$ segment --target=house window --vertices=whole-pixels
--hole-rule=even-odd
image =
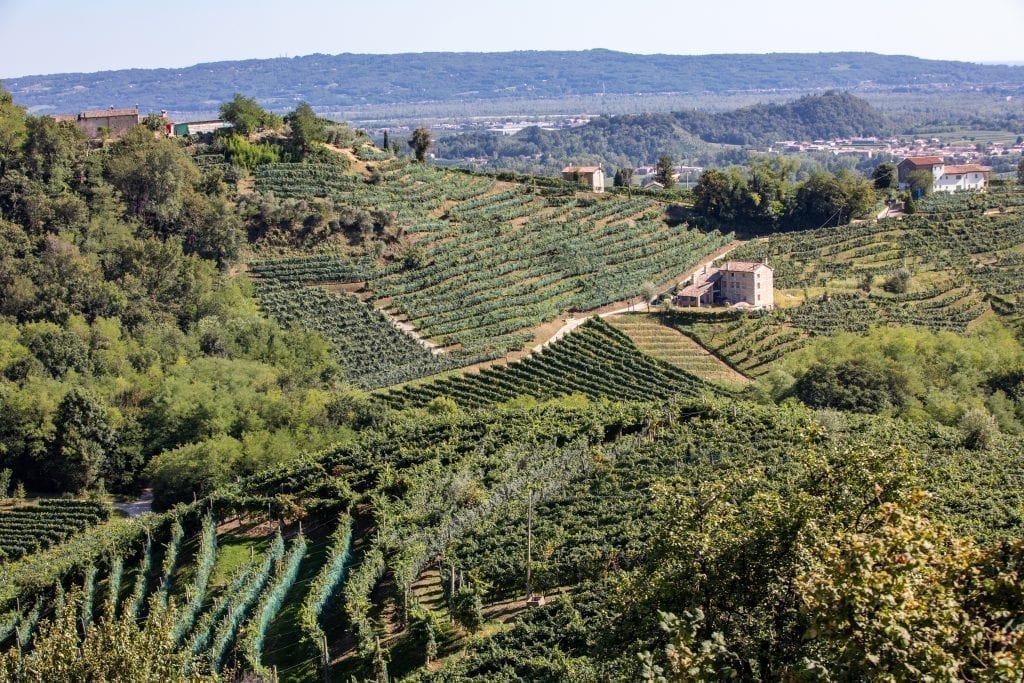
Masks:
[[[961,175],[957,175],[956,178],[957,181],[959,181],[963,178],[962,177]]]

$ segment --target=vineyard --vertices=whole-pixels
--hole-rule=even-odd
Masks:
[[[641,351],[658,359],[675,365],[690,373],[708,381],[724,383],[728,385],[738,386],[746,383],[747,379],[709,353],[706,348],[694,342],[691,337],[683,334],[662,322],[660,316],[653,314],[613,315],[606,320],[615,327],[626,333]]]
[[[361,433],[356,441],[251,477],[195,503],[125,524],[116,535],[87,530],[63,547],[21,560],[0,581],[7,611],[0,616],[0,645],[31,655],[32,639],[42,620],[72,612],[87,631],[102,619],[161,620],[190,672],[214,672],[237,669],[287,680],[370,678],[385,667],[393,677],[413,673],[429,659],[462,647],[493,604],[506,604],[524,591],[526,507],[533,507],[532,590],[541,593],[581,590],[579,609],[587,609],[587,591],[613,567],[626,572],[649,556],[658,509],[651,488],[670,479],[696,486],[753,472],[767,485],[790,486],[822,464],[801,454],[820,447],[821,457],[867,444],[887,455],[905,446],[921,456],[916,464],[881,456],[873,467],[888,464],[934,492],[930,509],[951,523],[984,537],[1019,531],[1024,485],[1017,456],[1024,443],[1011,436],[983,456],[960,449],[950,431],[854,415],[840,431],[824,431],[811,411],[703,399],[690,402],[678,398],[669,403],[573,403],[404,418]],[[609,677],[635,659],[630,649],[612,649],[587,661]],[[456,658],[437,675],[468,676],[490,656],[472,649],[467,658]],[[621,335],[597,324],[577,338],[597,333]],[[532,617],[513,608],[526,626]]]
[[[683,311],[661,314],[661,323],[688,336],[737,371],[748,377],[756,377],[766,372],[773,362],[802,347],[808,339],[807,333],[791,324],[784,309],[752,315],[728,312],[714,313],[698,313]]]
[[[921,284],[911,289],[907,301],[914,297],[923,302],[945,297],[959,287],[970,288],[979,296],[987,293],[1018,294],[1024,286],[1009,275],[1024,253],[1024,213],[1007,213],[964,217],[912,216],[908,218],[771,236],[769,242],[751,242],[733,253],[737,259],[768,257],[775,271],[776,287],[793,289],[826,287],[831,290],[856,289],[869,279],[881,280],[901,267],[907,267]],[[905,303],[897,296],[893,303]],[[970,201],[954,195],[957,200]]]
[[[627,336],[599,318],[593,318],[566,337],[543,351],[519,362],[485,368],[477,374],[470,374],[409,386],[384,394],[384,400],[394,409],[425,405],[435,398],[447,396],[466,409],[483,408],[524,396],[546,399],[579,393],[598,400],[602,398],[639,401],[665,399],[675,395],[690,396],[721,393],[695,375],[641,353]]]
[[[254,280],[256,296],[262,308],[280,324],[316,331],[333,344],[347,381],[362,388],[371,389],[396,384],[493,358],[495,354],[458,352],[438,354],[399,329],[388,315],[346,293],[328,291],[318,287],[308,287],[294,280],[284,281],[267,276],[264,270],[264,276]]]
[[[919,200],[917,207],[920,212],[932,214],[936,220],[944,220],[960,216],[981,215],[987,211],[1017,210],[1024,205],[1024,193],[1018,187],[990,187],[986,192],[934,192]]]
[[[254,263],[254,272],[265,274],[268,268],[287,269],[294,280],[308,284],[326,281],[359,283],[377,304],[401,319],[406,319],[437,345],[458,349],[475,357],[488,357],[521,348],[532,339],[532,330],[567,310],[587,310],[637,295],[644,281],[663,282],[676,276],[728,241],[730,236],[668,224],[662,207],[651,199],[618,197],[582,198],[560,196],[545,187],[500,182],[468,174],[442,171],[420,164],[411,165],[396,159],[381,163],[379,182],[350,185],[349,177],[326,181],[327,168],[311,167],[305,177],[299,167],[262,166],[257,176],[256,190],[289,196],[329,196],[337,204],[394,211],[401,229],[423,254],[414,261],[379,263],[338,258],[329,266],[321,256],[307,269],[297,257],[282,263]]]
[[[100,523],[109,517],[110,509],[105,503],[97,502],[53,499],[41,500],[38,504],[0,511],[0,561],[16,559],[58,543],[87,527]]]

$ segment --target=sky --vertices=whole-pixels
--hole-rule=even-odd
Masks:
[[[383,3],[343,0],[177,0],[165,3],[121,0],[0,0],[0,77],[131,68],[181,67],[203,62],[313,54],[478,51],[611,49],[628,52],[680,54],[863,51],[978,62],[1024,62],[1024,0],[931,0],[927,3],[886,0],[675,0],[560,2],[549,0],[393,0]]]

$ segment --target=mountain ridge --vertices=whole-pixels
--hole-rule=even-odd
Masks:
[[[645,55],[595,49],[581,51],[449,52],[378,54],[343,53],[211,62],[179,68],[137,69],[11,77],[3,81],[18,102],[39,113],[91,109],[135,99],[142,110],[210,111],[238,90],[256,98],[265,106],[285,111],[302,99],[320,108],[395,103],[546,98],[599,94],[714,93],[753,91],[809,91],[834,88],[955,88],[983,86],[1017,91],[1024,88],[1024,68],[861,52],[676,55],[657,54]]]

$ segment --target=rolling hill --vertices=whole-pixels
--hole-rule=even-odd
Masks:
[[[497,164],[513,159],[535,159],[558,161],[566,159],[599,161],[610,167],[654,163],[664,153],[686,157],[710,143],[737,145],[762,145],[781,140],[807,140],[880,135],[893,132],[892,125],[885,115],[866,101],[850,94],[831,91],[822,94],[810,95],[782,104],[759,104],[730,111],[715,113],[692,111],[599,117],[579,127],[547,131],[533,125],[511,136],[488,132],[469,133],[441,138],[437,146],[438,156],[451,160],[485,158]]]
[[[18,102],[38,112],[66,112],[102,108],[129,100],[145,111],[212,112],[240,88],[271,109],[287,111],[302,99],[325,111],[367,104],[567,97],[600,93],[719,93],[737,91],[806,91],[863,86],[880,88],[945,89],[984,86],[1018,89],[1024,85],[1024,67],[973,64],[864,53],[848,53],[678,56],[674,55],[637,55],[603,50],[574,52],[444,53],[375,55],[343,54],[210,63],[179,69],[144,69],[38,76],[5,74],[5,84]]]
[[[918,679],[1016,680],[1024,670],[1024,513],[1024,348],[1005,322],[1021,321],[1024,195],[1020,188],[923,199],[917,216],[766,235],[738,246],[727,233],[679,223],[688,208],[623,192],[591,193],[561,179],[467,173],[399,159],[353,135],[350,147],[323,143],[307,162],[266,162],[238,182],[228,182],[229,150],[214,143],[192,146],[140,129],[98,151],[70,135],[44,138],[66,154],[29,154],[56,122],[32,118],[8,167],[1,167],[0,306],[0,680],[32,681],[57,672],[67,680],[342,681],[686,680],[696,669],[708,680]],[[782,307],[774,311],[672,310],[623,315],[640,294],[669,293],[687,274],[723,255],[771,262]],[[152,485],[152,500],[121,499],[116,509],[147,510],[135,518],[110,511],[108,490],[136,494]],[[244,242],[244,259],[203,248],[218,234]],[[759,108],[767,132],[796,109]],[[148,191],[178,189],[178,195],[131,195],[140,178]],[[718,385],[731,377],[718,360],[754,381]],[[810,368],[781,365],[817,350]]]

